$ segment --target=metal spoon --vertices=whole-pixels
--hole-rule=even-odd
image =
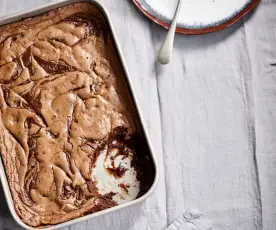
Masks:
[[[177,23],[178,16],[180,12],[181,7],[183,0],[179,0],[178,3],[174,16],[173,20],[170,26],[169,30],[162,46],[159,52],[158,59],[161,64],[168,64],[170,61],[172,56],[172,52],[175,34]]]

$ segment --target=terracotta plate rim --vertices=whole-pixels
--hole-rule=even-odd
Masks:
[[[198,29],[189,29],[185,28],[177,27],[176,31],[177,33],[186,34],[194,34],[192,35],[200,34],[204,34],[221,30],[230,26],[234,24],[251,11],[259,4],[260,0],[252,0],[252,1],[248,6],[235,16],[236,17],[231,18],[225,22],[215,26]],[[157,24],[163,27],[168,29],[170,25],[162,20],[153,15],[145,9],[139,1],[140,0],[132,0],[133,2],[136,6],[144,15]]]

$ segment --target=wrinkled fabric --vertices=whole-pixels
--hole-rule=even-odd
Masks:
[[[204,214],[197,210],[188,210],[185,212],[170,225],[166,230],[213,230],[215,229],[212,224]]]

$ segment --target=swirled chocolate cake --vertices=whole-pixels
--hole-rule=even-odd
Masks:
[[[23,222],[30,226],[39,227],[56,224],[115,206],[135,199],[145,192],[151,185],[154,172],[151,161],[147,155],[147,148],[144,139],[140,139],[135,125],[133,111],[127,88],[123,80],[124,76],[108,26],[100,10],[94,5],[87,3],[76,3],[50,11],[42,15],[0,27],[0,150],[13,199],[16,212]]]

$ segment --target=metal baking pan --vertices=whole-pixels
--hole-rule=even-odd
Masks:
[[[125,204],[119,205],[112,208],[108,209],[98,212],[74,219],[63,223],[43,228],[48,230],[52,230],[68,226],[74,224],[112,212],[134,205],[143,201],[149,197],[154,191],[156,187],[158,180],[159,176],[159,172],[156,157],[149,139],[149,136],[145,128],[145,123],[141,114],[141,110],[139,107],[135,93],[132,89],[133,89],[133,85],[130,78],[122,53],[121,49],[118,43],[114,28],[111,21],[110,17],[106,9],[100,1],[100,0],[61,0],[54,3],[51,3],[29,10],[3,17],[0,18],[0,26],[4,25],[24,19],[31,17],[37,16],[41,14],[62,6],[78,2],[86,2],[91,3],[97,6],[102,12],[105,17],[106,21],[109,25],[109,27],[114,43],[120,61],[124,72],[126,83],[133,101],[133,103],[136,108],[137,116],[140,128],[140,131],[143,135],[147,145],[152,160],[155,173],[153,182],[149,190],[142,196],[137,199]],[[16,212],[14,208],[13,199],[10,190],[9,186],[8,179],[5,173],[5,169],[1,157],[0,166],[0,176],[2,185],[9,208],[12,215],[16,222],[21,226],[26,229],[32,230],[38,228],[34,228],[27,225],[20,219]]]

